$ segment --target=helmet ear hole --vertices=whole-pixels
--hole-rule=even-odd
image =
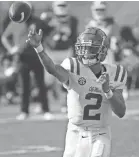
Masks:
[[[105,59],[107,54],[108,48],[104,46],[103,46],[99,54],[98,55],[97,59],[99,60],[97,61],[103,62]]]
[[[101,53],[105,54],[106,53],[107,55],[108,48],[104,46],[103,46],[100,52]]]
[[[103,51],[105,53],[107,53],[108,48],[105,47]]]

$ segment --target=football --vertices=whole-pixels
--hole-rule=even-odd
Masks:
[[[17,1],[13,3],[12,4],[9,9],[9,16],[11,20],[17,23],[19,23],[26,22],[29,18],[31,14],[31,11],[32,9],[30,4],[26,2],[22,1]]]

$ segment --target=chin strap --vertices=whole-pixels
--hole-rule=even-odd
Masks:
[[[100,61],[98,60],[94,63],[90,63],[88,59],[88,66],[91,66],[96,64]]]

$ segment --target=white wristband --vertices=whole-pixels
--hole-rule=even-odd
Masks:
[[[112,89],[111,91],[110,89],[108,93],[104,93],[107,99],[110,99],[113,95]]]
[[[37,53],[39,53],[43,51],[43,47],[41,43],[38,47],[34,48]]]

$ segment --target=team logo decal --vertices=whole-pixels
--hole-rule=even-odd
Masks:
[[[81,86],[82,85],[86,84],[86,79],[84,77],[80,77],[82,78],[79,78],[78,82]]]

